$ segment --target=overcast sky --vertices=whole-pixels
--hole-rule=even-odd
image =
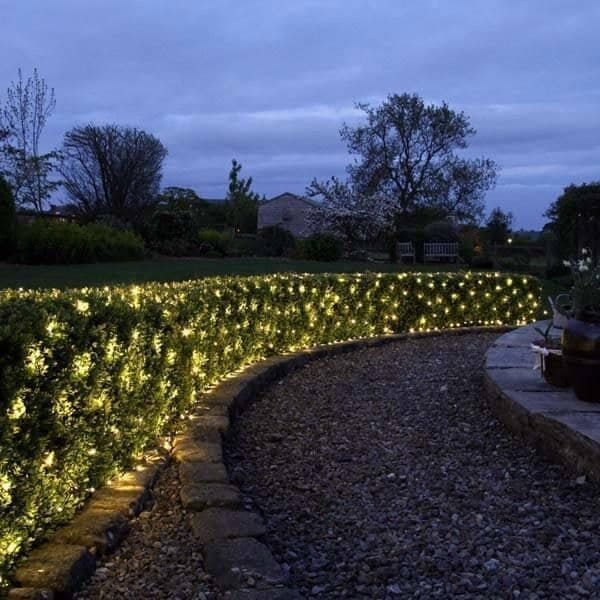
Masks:
[[[356,101],[379,103],[390,93],[416,92],[434,104],[443,101],[468,115],[477,131],[469,151],[494,159],[502,168],[496,189],[487,194],[488,209],[498,205],[514,213],[517,227],[538,228],[544,223],[543,213],[565,185],[600,179],[600,2],[596,0],[293,0],[289,2],[270,0],[0,0],[0,98],[20,67],[28,74],[36,67],[56,92],[57,108],[48,125],[44,141],[47,147],[60,144],[64,132],[76,124],[114,122],[138,126],[158,136],[169,150],[162,183],[194,188],[203,197],[224,197],[232,157],[243,163],[243,174],[253,176],[256,191],[269,197],[287,191],[302,193],[313,177],[343,176],[349,157],[338,133],[342,124],[361,118],[352,108]]]

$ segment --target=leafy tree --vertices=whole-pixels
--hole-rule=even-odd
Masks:
[[[153,239],[182,239],[191,241],[197,238],[199,230],[206,225],[206,215],[210,204],[198,196],[195,191],[189,188],[173,187],[166,187],[159,196],[156,209],[152,216],[152,230],[149,236]]]
[[[156,207],[162,172],[162,165],[168,152],[158,138],[142,130],[113,124],[101,125],[77,126],[65,134],[60,169],[68,195],[82,217],[91,221],[101,215],[110,215],[126,223],[137,225]]]
[[[352,190],[351,197],[368,197],[377,211],[376,218],[384,220],[389,229],[396,230],[402,227],[414,211],[425,206],[439,208],[445,217],[464,222],[478,220],[483,212],[483,199],[486,191],[496,183],[496,164],[487,158],[467,159],[458,155],[457,151],[465,149],[475,132],[464,113],[451,110],[444,102],[440,106],[428,105],[416,94],[389,95],[380,106],[374,108],[367,104],[356,104],[366,114],[366,123],[355,127],[345,125],[339,134],[356,160],[347,167],[348,177],[347,187]],[[328,203],[326,191],[345,185],[334,177],[328,185],[314,181],[308,189],[309,196],[322,196],[326,208]]]
[[[505,212],[500,208],[496,206],[491,212],[486,222],[486,236],[489,241],[494,244],[504,244],[511,233],[511,229],[513,221],[513,216],[511,212]]]
[[[562,193],[550,206],[544,215],[550,220],[549,226],[556,238],[561,256],[567,258],[578,255],[579,247],[591,247],[593,258],[596,258],[600,248],[597,248],[600,235],[600,182],[593,182],[579,185],[572,184],[565,188]]]
[[[7,89],[7,99],[4,106],[0,111],[0,141],[3,137],[2,158],[3,170],[13,189],[16,203],[20,206],[28,206],[41,213],[46,201],[61,183],[50,178],[55,166],[58,155],[56,151],[40,153],[40,139],[48,119],[54,111],[56,105],[54,89],[49,89],[44,79],[39,77],[37,69],[34,69],[33,76],[24,81],[21,69],[18,69],[18,80]]]
[[[16,239],[16,229],[17,225],[15,204],[12,192],[10,187],[6,180],[0,174],[0,258],[5,258],[11,254],[15,247]]]
[[[238,232],[245,233],[256,233],[257,224],[258,204],[260,200],[260,196],[251,190],[253,180],[252,177],[245,179],[240,177],[240,172],[243,166],[234,159],[232,161],[232,167],[229,174],[229,182],[226,203],[227,224],[232,227]]]

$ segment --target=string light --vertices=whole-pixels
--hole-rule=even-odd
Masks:
[[[158,444],[187,415],[192,402],[222,379],[264,356],[325,344],[400,332],[429,331],[480,324],[521,324],[534,320],[540,294],[540,284],[533,278],[494,273],[486,274],[454,273],[404,274],[280,274],[251,277],[217,277],[180,283],[148,284],[61,291],[8,290],[0,293],[0,321],[14,349],[5,359],[14,376],[6,379],[6,418],[0,421],[0,435],[7,443],[0,446],[0,507],[10,518],[0,524],[0,577],[5,578],[15,560],[35,538],[72,515],[89,492],[131,466],[131,460]]]

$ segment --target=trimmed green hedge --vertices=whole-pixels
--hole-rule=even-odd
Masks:
[[[274,353],[326,343],[387,333],[471,325],[518,324],[533,320],[541,288],[534,278],[493,274],[444,273],[430,274],[405,273],[401,274],[299,275],[292,274],[249,277],[218,277],[189,282],[60,291],[8,291],[0,294],[0,575],[6,577],[18,556],[53,526],[68,519],[93,489],[129,466],[163,433],[168,432],[193,403],[196,393],[240,367]]]
[[[20,226],[18,233],[18,240],[16,258],[18,262],[29,264],[64,264],[89,263],[107,261],[119,261],[142,260],[145,250],[143,240],[132,232],[119,230],[100,224],[79,225],[67,222],[58,222],[38,220],[30,224]]]

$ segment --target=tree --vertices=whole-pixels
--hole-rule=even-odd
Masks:
[[[0,258],[5,258],[11,254],[15,248],[16,238],[16,229],[17,225],[15,204],[11,188],[4,178],[0,174]]]
[[[173,187],[168,187],[163,189],[158,198],[156,209],[152,215],[150,229],[146,232],[146,236],[154,240],[172,239],[193,240],[197,238],[199,230],[206,224],[209,203],[198,196],[195,191],[189,188]]]
[[[357,193],[354,187],[348,182],[343,182],[334,177],[324,182],[313,181],[306,191],[308,197],[321,197],[321,204],[314,207],[309,214],[309,220],[312,231],[327,231],[341,235],[352,249],[359,242],[371,239],[385,226],[385,221],[381,216],[374,198]]]
[[[37,69],[34,69],[33,76],[24,81],[20,68],[17,81],[12,83],[7,92],[7,99],[0,113],[0,140],[4,137],[2,152],[3,171],[12,187],[16,203],[20,206],[29,206],[38,212],[42,212],[46,201],[61,182],[50,180],[58,155],[56,151],[40,153],[40,139],[48,119],[54,111],[56,105],[54,89],[49,89],[44,79],[39,77]]]
[[[110,124],[100,126],[89,124],[74,128],[65,134],[61,156],[60,171],[66,191],[82,217],[92,220],[101,215],[109,215],[125,223],[138,225],[157,204],[163,164],[167,151],[159,139],[148,133],[139,129]]]
[[[352,189],[354,196],[368,198],[377,209],[377,217],[385,221],[390,230],[402,228],[413,212],[421,207],[428,206],[442,209],[445,217],[460,221],[476,221],[482,216],[484,193],[496,183],[496,164],[487,158],[469,159],[459,156],[456,151],[466,149],[468,140],[475,132],[464,113],[452,111],[444,102],[441,106],[427,105],[417,94],[390,95],[380,106],[374,108],[367,104],[356,104],[366,114],[367,123],[356,127],[344,126],[339,134],[356,160],[347,167],[348,179],[347,186]],[[325,186],[314,180],[309,188],[310,192],[322,192]]]
[[[550,220],[549,226],[557,240],[559,252],[562,258],[569,258],[578,255],[581,248],[586,247],[592,251],[592,259],[597,262],[600,252],[600,182],[593,182],[579,185],[572,184],[565,188],[562,193],[550,206],[544,215]]]
[[[496,206],[491,212],[486,222],[486,235],[489,241],[494,244],[504,244],[507,240],[510,234],[513,221],[513,216],[511,212],[505,212],[500,208]]]
[[[252,177],[245,179],[239,177],[242,165],[233,158],[229,178],[228,192],[226,200],[227,224],[235,229],[235,231],[243,233],[256,233],[257,224],[258,204],[260,200],[260,196],[251,190],[253,180]]]

